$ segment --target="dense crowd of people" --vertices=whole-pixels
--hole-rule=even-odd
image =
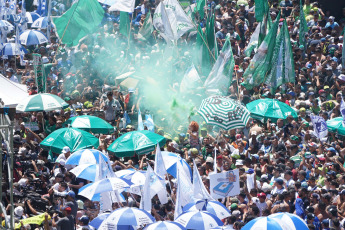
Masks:
[[[23,219],[47,212],[45,221],[39,226],[22,225],[20,229],[90,229],[87,224],[99,214],[99,204],[78,195],[78,190],[91,181],[74,177],[65,161],[72,154],[67,146],[61,152],[49,152],[41,149],[39,144],[47,136],[64,125],[69,118],[84,114],[97,116],[112,124],[116,131],[110,135],[97,135],[100,143],[99,149],[109,156],[114,171],[125,169],[145,170],[148,164],[154,167],[153,155],[118,158],[106,148],[122,134],[136,129],[138,109],[159,118],[155,120],[155,132],[167,138],[166,145],[161,148],[179,154],[192,166],[195,161],[205,186],[209,190],[209,174],[213,172],[214,160],[217,165],[217,172],[239,169],[241,193],[237,196],[227,198],[221,201],[231,211],[231,216],[221,221],[231,229],[239,229],[254,218],[280,212],[295,213],[306,221],[310,229],[345,229],[345,138],[335,132],[329,132],[325,140],[319,140],[313,130],[311,115],[318,115],[327,120],[341,116],[340,105],[345,93],[345,68],[342,64],[343,30],[345,26],[345,7],[342,11],[342,18],[335,18],[330,11],[324,12],[318,1],[305,0],[303,8],[308,27],[306,48],[299,43],[299,0],[268,1],[270,17],[275,20],[279,12],[286,18],[292,45],[296,76],[294,83],[287,83],[284,90],[278,89],[274,95],[267,86],[261,85],[248,90],[239,84],[243,81],[243,74],[248,67],[252,57],[245,57],[244,52],[256,27],[254,0],[227,0],[207,1],[204,20],[197,14],[198,26],[205,27],[207,14],[215,13],[215,35],[219,51],[229,36],[235,61],[235,76],[228,90],[229,97],[239,99],[243,105],[260,98],[274,98],[292,107],[298,114],[298,120],[290,116],[285,120],[280,119],[263,123],[253,118],[244,129],[223,130],[215,126],[208,125],[199,118],[179,123],[169,118],[170,113],[158,110],[164,106],[150,101],[152,97],[165,97],[159,91],[173,92],[166,95],[183,94],[182,98],[196,108],[206,95],[201,88],[182,93],[177,89],[187,67],[196,60],[196,31],[188,32],[179,39],[174,50],[167,54],[167,45],[156,30],[148,40],[139,40],[138,33],[149,11],[153,13],[158,2],[142,0],[131,16],[130,38],[119,32],[119,12],[106,12],[105,17],[98,31],[81,40],[78,46],[71,48],[61,44],[56,36],[51,36],[50,43],[27,48],[30,52],[25,55],[26,65],[21,67],[19,57],[8,57],[2,66],[5,78],[27,85],[30,96],[37,93],[32,53],[41,53],[47,84],[47,92],[61,97],[69,104],[68,108],[60,111],[46,112],[17,113],[15,117],[15,130],[13,142],[15,159],[14,172],[14,214],[16,223],[20,223]],[[166,181],[172,185],[167,187],[170,196],[168,204],[161,205],[154,197],[152,213],[157,220],[173,220],[176,184]],[[8,213],[10,209],[8,168],[3,164],[2,201]],[[127,87],[116,77],[129,71],[142,78],[134,87]],[[125,206],[139,207],[140,196],[124,194],[127,202],[113,205],[114,209]],[[70,7],[71,1],[53,1],[53,15],[60,15]],[[246,181],[247,175],[255,173],[254,188],[248,191]],[[147,94],[147,84],[161,88],[153,96]],[[194,64],[202,80],[207,79],[200,65]],[[7,158],[8,146],[2,144],[4,162]],[[36,128],[30,129],[24,125],[30,122],[38,123]],[[124,114],[128,114],[132,123],[124,125]],[[10,41],[15,34],[11,33],[6,37]],[[109,6],[103,5],[105,11]]]

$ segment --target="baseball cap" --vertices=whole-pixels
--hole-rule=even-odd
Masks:
[[[77,200],[76,202],[78,206],[78,209],[84,209],[84,202],[81,200]]]
[[[235,165],[236,166],[243,166],[243,160],[237,159]]]
[[[340,192],[338,193],[341,195],[345,195],[345,189],[344,189]]]
[[[65,153],[70,152],[70,148],[68,146],[64,146],[66,147],[63,147],[62,153],[64,154]]]
[[[281,185],[285,184],[284,183],[284,180],[282,178],[278,178],[274,181]]]
[[[230,208],[232,209],[230,210],[234,210],[238,208],[238,205],[236,203],[232,203],[234,204],[231,204]]]
[[[63,209],[64,211],[71,212],[72,211],[71,207],[67,206],[66,205]]]
[[[336,172],[332,170],[326,173],[329,175],[331,175],[336,176]]]
[[[291,140],[296,141],[300,139],[296,136],[294,135],[293,135],[292,137],[291,135]]]
[[[83,215],[80,219],[80,223],[81,222],[85,225],[87,225],[89,222],[89,217],[87,215]]]
[[[74,191],[69,191],[67,194],[67,196],[69,196],[73,198],[75,198],[75,195]]]
[[[248,174],[253,174],[254,173],[254,169],[250,168],[245,172]]]
[[[334,153],[337,151],[332,147],[328,148],[325,150],[330,151]]]
[[[212,157],[207,157],[206,162],[207,163],[214,163],[214,161]]]
[[[260,198],[266,198],[266,194],[262,192],[263,193],[259,193],[257,196]]]

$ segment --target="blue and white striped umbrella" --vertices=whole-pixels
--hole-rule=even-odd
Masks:
[[[41,17],[39,18],[32,23],[31,28],[35,28],[46,29],[48,25],[48,17]]]
[[[211,230],[232,230],[234,229],[230,226],[228,225],[226,226],[221,226],[210,229]]]
[[[89,223],[89,226],[94,227],[92,228],[98,229],[99,227],[102,223],[111,213],[112,212],[104,212],[106,213],[102,213],[100,214]]]
[[[151,214],[144,210],[136,208],[131,208],[125,207],[127,208],[121,208],[116,210],[109,215],[102,223],[98,229],[106,230],[107,229],[129,229],[128,227],[132,226],[133,227],[142,227],[148,224],[155,222],[154,218]]]
[[[210,230],[209,229],[219,226],[223,226],[223,223],[219,218],[212,214],[206,211],[188,211],[190,212],[185,212],[178,216],[175,221],[179,223],[185,227],[187,229]]]
[[[285,228],[284,228],[280,225],[279,220],[269,217],[258,217],[260,218],[256,218],[247,223],[241,230],[258,230],[256,229],[265,230],[285,230]],[[295,228],[291,228],[291,230],[293,229]]]
[[[28,53],[28,52],[22,45],[13,43],[4,43],[2,48],[1,51],[1,55],[5,55],[9,56],[14,55],[21,55],[23,53]]]
[[[132,173],[136,171],[135,169],[131,168],[127,169],[123,169],[115,172],[115,174],[117,177],[121,177]]]
[[[95,195],[105,192],[116,191],[120,191],[122,192],[125,188],[129,188],[132,184],[131,182],[125,179],[121,178],[111,177],[113,178],[106,178],[86,185],[79,189],[79,195],[83,196],[91,200],[95,199]]]
[[[14,30],[14,26],[9,22],[5,20],[0,20],[0,27],[2,32],[8,32]]]
[[[162,155],[164,164],[167,171],[167,172],[175,178],[177,178],[177,164],[180,163],[182,167],[186,174],[190,178],[192,178],[192,171],[190,167],[186,161],[178,154],[173,153],[165,151],[161,151]]]
[[[97,164],[83,164],[76,167],[69,171],[72,173],[77,177],[80,178],[85,179],[91,181],[95,181],[97,177],[98,179],[99,165]]]
[[[31,23],[30,24],[37,20],[37,19],[41,17],[40,15],[34,12],[26,12],[26,19],[27,23]]]
[[[141,170],[139,171],[135,171],[130,173],[126,175],[121,176],[121,178],[123,178],[130,181],[135,185],[143,185],[145,184],[146,176],[146,171]]]
[[[105,162],[107,162],[109,161],[108,157],[101,152],[95,149],[83,149],[75,152],[68,157],[66,161],[66,165],[73,165],[92,164],[98,164],[99,162],[99,154],[101,154]]]
[[[159,221],[145,227],[144,230],[186,230],[186,228],[180,224],[175,222],[169,221]]]
[[[269,216],[269,217],[274,219],[279,222],[281,226],[283,226],[284,229],[295,230],[293,229],[300,230],[307,230],[309,229],[305,221],[298,216],[290,213],[285,212],[283,213],[276,213]]]
[[[183,210],[184,212],[189,211],[207,211],[212,214],[216,216],[220,219],[223,219],[227,217],[231,216],[231,214],[227,208],[221,203],[217,201],[201,199],[196,200],[196,201],[189,203],[183,207]]]
[[[20,34],[20,43],[23,45],[29,46],[32,45],[36,45],[41,44],[49,42],[48,41],[47,37],[40,31],[34,30],[26,30]]]

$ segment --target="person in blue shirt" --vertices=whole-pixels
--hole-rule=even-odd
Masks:
[[[132,20],[133,27],[134,26],[139,26],[140,24],[142,14],[141,9],[140,5],[139,7],[138,5],[135,9],[135,13],[137,14],[134,20]]]
[[[331,15],[328,19],[328,22],[326,23],[325,28],[329,28],[329,27],[336,30],[339,30],[340,28],[338,23],[333,20],[336,19],[332,16]]]
[[[321,230],[321,226],[320,221],[317,216],[316,216],[312,213],[308,213],[306,216],[305,220],[307,224],[311,224],[314,225],[315,229],[316,230]]]

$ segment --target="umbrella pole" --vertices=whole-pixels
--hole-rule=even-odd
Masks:
[[[240,94],[239,89],[240,85],[239,87],[239,82],[237,74],[237,70],[233,70],[235,71],[235,74],[237,82],[237,88],[238,98],[237,96],[239,103],[240,101]]]

